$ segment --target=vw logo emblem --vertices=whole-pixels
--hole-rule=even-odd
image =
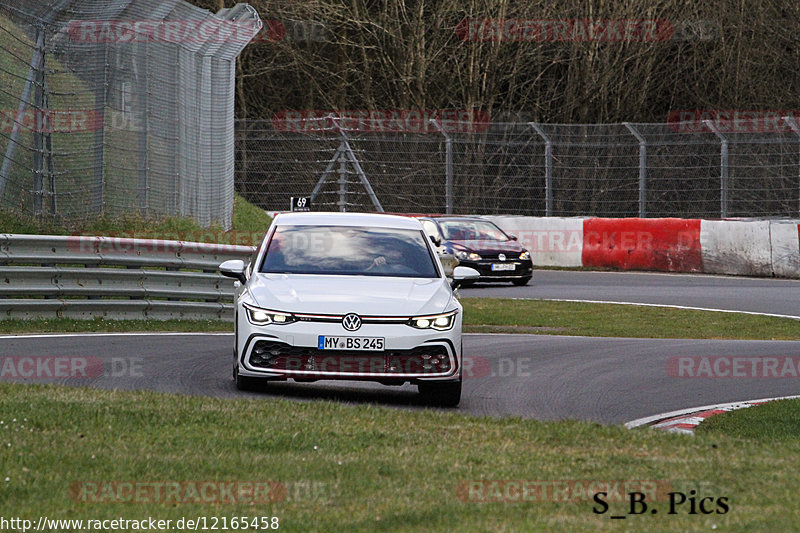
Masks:
[[[506,255],[502,253],[501,252],[498,256],[498,259],[501,261],[505,261],[506,259]]]
[[[351,313],[346,315],[345,315],[342,321],[343,328],[349,331],[357,331],[362,326],[362,320],[357,314]]]

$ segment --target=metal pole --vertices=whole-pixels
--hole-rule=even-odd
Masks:
[[[20,132],[30,96],[37,74],[43,69],[44,57],[44,40],[45,32],[43,27],[37,27],[37,43],[32,56],[30,68],[26,79],[26,83],[21,96],[18,109],[0,171],[0,197],[2,197],[7,181],[10,176],[11,167],[19,141]]]
[[[783,120],[792,130],[797,136],[800,141],[800,127],[794,117],[788,116],[784,116]],[[799,167],[798,182],[799,195],[798,198],[798,216],[800,216],[800,169]]]
[[[45,79],[44,70],[45,66],[44,59],[42,59],[42,68],[37,71],[34,86],[34,96],[33,111],[34,115],[33,126],[33,143],[34,147],[33,156],[33,211],[36,218],[41,219],[43,212],[43,199],[44,187],[45,161],[44,155],[45,149],[45,136],[47,129],[51,126],[45,108],[44,79]]]
[[[148,183],[149,163],[148,159],[149,109],[148,81],[149,77],[149,45],[145,43],[138,43],[137,48],[137,54],[133,61],[133,65],[137,82],[137,90],[140,100],[139,105],[142,120],[138,133],[138,181],[137,192],[139,213],[143,217],[147,217],[149,208],[148,189]]]
[[[96,129],[94,141],[94,178],[92,204],[93,215],[98,215],[102,214],[104,210],[104,194],[105,148],[106,141],[105,134],[105,127],[106,123],[105,116],[108,94],[108,60],[107,55],[108,49],[104,46],[104,51],[102,55],[98,54],[97,59],[103,61],[102,69],[103,73],[103,81],[100,86],[94,88],[95,96],[95,120],[100,120],[99,125]]]
[[[720,217],[725,219],[728,215],[728,182],[729,178],[728,169],[728,140],[722,132],[716,127],[711,120],[704,120],[703,123],[721,140],[720,163]]]
[[[340,164],[339,173],[339,199],[338,203],[340,212],[346,212],[347,188],[347,158],[345,153],[341,151],[339,159]]]
[[[647,149],[646,140],[635,128],[631,123],[625,122],[623,124],[639,142],[639,217],[642,218],[646,217],[646,183],[647,161]]]
[[[553,198],[552,175],[553,156],[552,149],[552,142],[550,138],[537,123],[531,122],[529,124],[545,142],[545,213],[548,218],[553,215]]]
[[[453,214],[453,155],[452,138],[442,127],[438,120],[434,119],[430,119],[430,123],[434,125],[445,138],[446,157],[445,162],[446,181],[445,186],[445,214]]]

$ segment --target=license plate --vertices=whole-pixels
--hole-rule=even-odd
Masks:
[[[385,338],[371,337],[349,337],[318,336],[318,349],[323,350],[340,350],[363,351],[384,351]]]
[[[494,271],[511,271],[515,270],[515,264],[511,263],[507,263],[505,264],[492,264],[491,266],[491,270]]]

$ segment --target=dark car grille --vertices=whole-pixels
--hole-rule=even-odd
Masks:
[[[381,352],[349,351],[343,350],[320,350],[316,348],[291,346],[280,342],[261,340],[256,342],[251,352],[249,361],[251,366],[267,370],[282,371],[302,373],[303,377],[318,375],[322,377],[334,374],[360,375],[364,374],[399,375],[415,375],[419,376],[448,373],[454,369],[446,347],[439,345],[422,346],[409,350],[392,350]]]

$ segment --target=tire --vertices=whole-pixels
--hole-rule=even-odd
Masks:
[[[421,383],[418,385],[419,391],[429,405],[439,407],[455,407],[460,403],[462,388],[462,378],[457,381],[445,382],[431,382]]]
[[[238,371],[238,366],[233,370],[234,379],[237,389],[243,391],[248,391],[259,390],[263,385],[262,380],[255,378],[248,377],[240,375]]]
[[[513,285],[518,286],[524,286],[528,284],[532,278],[531,277],[527,277],[525,278],[517,279],[512,281]]]

